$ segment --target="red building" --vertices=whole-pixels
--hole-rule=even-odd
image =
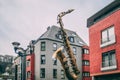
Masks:
[[[82,52],[83,52],[82,57],[82,72],[83,76],[82,80],[92,80],[92,78],[90,76],[90,67],[89,54],[90,56],[89,51],[89,47],[87,46],[83,46],[82,49],[83,47]]]
[[[32,54],[28,56],[26,58],[26,80],[34,80],[34,54]]]
[[[32,46],[33,48],[33,50],[30,50],[30,47],[27,48],[26,53],[27,54],[31,54],[27,56],[26,57],[26,80],[36,80],[34,79],[35,77],[35,70],[34,72],[35,66],[34,68],[35,64],[34,66],[35,57],[34,50],[34,46]],[[34,40],[32,40],[29,45],[33,45],[34,44]]]
[[[92,76],[92,80],[120,80],[120,0],[114,0],[113,2],[95,14],[89,18],[88,18],[87,22],[87,26],[89,29],[89,34],[90,40],[89,38],[90,44],[90,75]]]

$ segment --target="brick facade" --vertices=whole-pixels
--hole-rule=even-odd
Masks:
[[[26,57],[26,80],[34,80],[34,75],[35,77],[34,72],[34,54],[32,54]]]
[[[116,5],[120,5],[120,1],[117,0],[110,4],[106,7],[94,15],[90,18],[88,19],[89,35],[90,39],[89,38],[90,44],[90,68],[91,76],[93,76],[93,80],[95,79],[96,80],[103,80],[105,79],[101,79],[103,78],[106,77],[106,79],[105,80],[110,80],[110,76],[113,76],[113,77],[111,77],[111,80],[116,80],[120,79],[120,77],[115,77],[114,79],[114,76],[118,75],[119,73],[120,75],[120,53],[119,55],[120,49],[120,7]],[[110,51],[112,50],[115,50],[116,66],[118,67],[114,70],[109,70],[103,71],[101,70],[102,66],[102,62],[103,56],[102,58],[103,53]],[[115,41],[115,42],[109,45],[104,46],[103,47],[101,42],[102,38],[102,31],[104,31],[106,29],[110,28],[112,26],[114,27]],[[90,20],[89,22],[90,19],[93,19],[93,22],[90,22],[94,24],[89,24]],[[100,79],[100,77],[98,79],[98,76],[102,76],[101,77]],[[97,21],[94,20],[98,19],[97,20]],[[109,76],[108,79],[107,76],[108,76]]]
[[[83,48],[83,49],[82,53],[83,51],[82,56],[82,64],[83,62],[82,69],[83,76],[82,80],[92,80],[91,76],[90,78],[90,60],[89,56],[90,56],[89,52],[89,48],[90,47],[86,46],[81,47]],[[87,76],[86,73],[87,71],[89,74]],[[86,63],[83,61],[88,61],[88,63]]]

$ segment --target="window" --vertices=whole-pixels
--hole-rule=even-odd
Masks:
[[[18,72],[18,77],[17,75],[18,80],[21,80],[22,77],[20,72],[19,74]]]
[[[61,31],[58,31],[57,35],[56,33],[56,38],[61,40],[62,38]]]
[[[83,77],[89,77],[90,75],[90,73],[88,72],[83,72]]]
[[[75,56],[77,52],[76,47],[73,47],[73,52]]]
[[[55,43],[53,43],[53,50],[56,51],[57,49],[57,44]]]
[[[84,48],[83,50],[83,54],[89,54],[89,50]]]
[[[114,43],[115,41],[115,37],[114,26],[111,27],[106,29],[102,31],[101,36],[101,47],[103,47]]]
[[[68,40],[73,43],[74,41],[74,37],[70,36],[69,35]]]
[[[61,79],[65,79],[65,75],[64,70],[61,70]]]
[[[41,55],[41,64],[45,64],[46,61],[45,56],[46,55]]]
[[[90,65],[89,60],[83,60],[83,65],[85,66],[89,66]]]
[[[53,61],[53,65],[57,65],[57,59]]]
[[[62,39],[62,35],[60,33],[58,36],[59,39]]]
[[[0,58],[1,63],[2,62],[4,61],[4,57],[2,55]]]
[[[41,68],[40,71],[40,78],[45,78],[45,68]]]
[[[45,51],[46,47],[46,43],[45,42],[41,42],[41,51]]]
[[[116,50],[112,50],[107,52],[106,52],[102,54],[102,69],[100,70],[107,70],[116,69],[117,65],[116,64],[115,51]]]
[[[53,78],[57,78],[57,69],[53,69]]]
[[[30,65],[30,60],[31,59],[27,60],[26,65],[28,68]]]
[[[31,72],[29,70],[27,73],[27,78],[30,78],[31,76]]]

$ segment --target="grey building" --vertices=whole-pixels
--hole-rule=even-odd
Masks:
[[[20,77],[22,77],[21,73],[22,75],[21,66],[21,57],[17,56],[14,60],[15,73],[15,79],[18,80],[22,80],[22,78]]]
[[[13,60],[14,56],[8,55],[0,55],[0,62],[11,63],[13,63]]]
[[[26,56],[22,57],[18,56],[14,59],[14,65],[13,65],[15,68],[14,72],[15,70],[15,80],[25,80],[26,78]]]
[[[55,51],[56,50],[60,47],[63,46],[63,45],[61,34],[59,34],[60,28],[56,26],[50,26],[52,27],[48,27],[46,32],[38,38],[35,42],[34,46],[35,60],[35,80],[67,80],[67,78],[65,76],[64,72],[60,63],[59,60],[55,60],[57,61],[55,62],[52,61],[52,56]],[[75,32],[68,30],[66,30],[67,34],[68,35],[71,46],[71,47],[73,50],[74,54],[76,58],[77,64],[80,70],[81,71],[79,80],[82,80],[82,50],[81,46],[86,45],[86,44]]]
[[[6,69],[10,68],[9,69],[12,67],[13,61],[14,56],[8,55],[0,55],[0,74],[2,74],[6,72]],[[11,73],[11,72],[10,71],[10,73]]]

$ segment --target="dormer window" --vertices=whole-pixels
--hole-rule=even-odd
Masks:
[[[69,36],[68,38],[70,42],[74,43],[74,37],[73,36]]]
[[[58,36],[59,39],[62,39],[62,35],[60,33]]]
[[[56,34],[56,38],[62,40],[62,35],[60,34]]]
[[[59,32],[55,35],[57,39],[63,40],[62,39],[61,31],[57,31]]]

